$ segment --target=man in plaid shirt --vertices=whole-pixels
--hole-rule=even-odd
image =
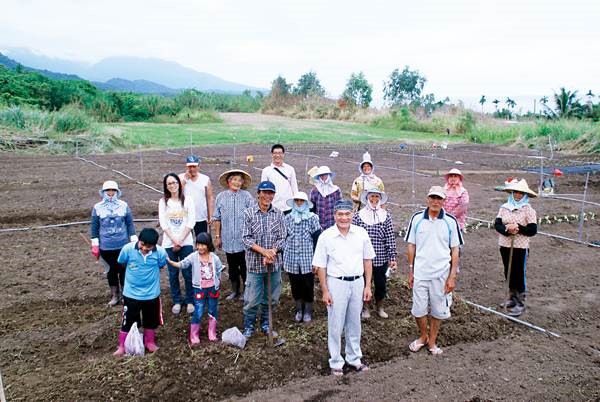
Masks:
[[[269,181],[263,181],[257,186],[258,204],[247,209],[244,213],[244,221],[242,233],[242,240],[246,249],[245,255],[247,270],[246,286],[244,296],[244,335],[248,338],[252,336],[258,310],[261,308],[261,331],[265,334],[269,333],[268,304],[267,288],[268,280],[267,274],[271,276],[271,287],[272,303],[277,304],[281,291],[281,269],[283,260],[282,255],[285,242],[286,231],[283,213],[271,205],[275,194],[275,185]],[[274,331],[272,336],[278,336]]]

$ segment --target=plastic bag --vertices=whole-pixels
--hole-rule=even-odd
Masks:
[[[245,346],[247,339],[240,331],[237,327],[233,327],[226,330],[222,333],[222,340],[223,342],[237,347],[243,349]]]
[[[125,344],[125,354],[133,356],[143,356],[145,352],[145,349],[143,341],[143,337],[142,333],[138,330],[137,323],[138,322],[134,322],[128,333],[126,337]]]

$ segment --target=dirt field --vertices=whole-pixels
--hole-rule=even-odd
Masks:
[[[460,298],[486,306],[496,306],[505,293],[496,233],[485,225],[466,234],[466,244],[452,318],[443,324],[439,342],[446,352],[440,357],[409,353],[406,346],[416,335],[415,325],[410,315],[410,292],[405,284],[406,266],[403,241],[398,238],[401,272],[390,280],[389,320],[372,318],[363,324],[363,353],[373,370],[362,375],[350,374],[338,382],[328,376],[325,309],[318,303],[315,321],[308,326],[293,324],[290,288],[286,283],[274,323],[287,342],[282,348],[270,349],[263,337],[255,336],[244,350],[207,342],[204,324],[201,347],[191,350],[186,343],[188,316],[172,317],[166,271],[161,276],[166,324],[157,331],[158,353],[141,358],[113,358],[121,310],[104,307],[109,298],[106,281],[79,233],[88,233],[88,225],[0,233],[0,257],[4,262],[0,275],[4,295],[0,300],[0,367],[7,400],[219,400],[223,399],[274,400],[596,400],[600,399],[600,288],[599,249],[538,234],[532,241],[527,273],[529,292],[527,310],[522,319],[561,335],[556,339],[467,306]],[[23,227],[87,220],[103,180],[117,179],[136,219],[156,219],[160,194],[108,170],[114,169],[141,180],[139,154],[85,156],[107,169],[70,157],[43,157],[0,154],[2,205],[0,209],[0,229]],[[525,158],[529,151],[478,146],[454,146],[447,150],[418,149],[413,164],[412,154],[391,145],[371,147],[376,172],[384,181],[391,200],[389,207],[398,230],[406,226],[409,216],[423,204],[427,188],[444,180],[438,175],[456,165],[464,171],[471,200],[469,216],[492,221],[506,195],[493,190],[509,175],[524,176],[534,188],[539,176],[517,170],[539,164],[538,160]],[[348,195],[363,150],[358,147],[321,148],[290,145],[285,160],[296,168],[302,190],[310,190],[303,172],[314,165],[328,164],[337,174],[334,180]],[[159,189],[164,173],[182,171],[184,155],[156,151],[143,153],[144,182]],[[220,192],[216,177],[230,166],[233,146],[196,149],[205,159],[200,170],[209,175]],[[545,198],[531,202],[540,217],[579,214],[581,203]],[[246,155],[255,155],[253,166],[246,167],[257,182],[261,168],[270,163],[269,146],[237,146],[235,162],[244,163]],[[241,302],[221,301],[219,331],[242,324]],[[585,175],[567,175],[558,180],[560,194],[582,194]],[[577,237],[578,221],[540,225],[539,230],[571,238]],[[600,223],[590,216],[583,226],[583,242],[600,241]],[[600,175],[591,176],[586,200],[600,204]],[[555,165],[572,165],[571,160],[597,161],[600,157],[555,155]],[[586,205],[586,211],[599,214],[597,205]],[[333,148],[340,152],[339,158],[327,158]],[[136,223],[137,230],[156,223]]]

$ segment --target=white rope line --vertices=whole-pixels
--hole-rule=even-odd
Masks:
[[[525,326],[543,333],[545,333],[558,338],[562,337],[558,334],[520,319],[504,314],[489,307],[486,307],[469,301],[465,299],[462,300],[467,304],[473,306],[487,312],[498,315],[509,320]]]
[[[110,170],[126,178],[135,182],[135,183],[145,187],[156,192],[160,194],[164,193],[163,192],[141,181],[139,181],[124,173],[120,171],[114,169],[110,169],[93,161],[80,157],[75,157],[75,158],[80,160],[91,164],[106,170]]]
[[[92,222],[88,220],[86,221],[79,221],[64,223],[56,224],[52,224],[37,226],[28,227],[10,228],[6,228],[0,229],[0,233],[4,233],[24,231],[53,228],[66,227],[80,225],[87,225]],[[150,218],[148,219],[134,219],[133,222],[154,222],[159,220],[155,218]]]
[[[581,241],[577,239],[571,238],[566,237],[541,231],[536,232],[541,235],[559,239],[574,242],[579,244],[586,245],[591,247],[600,248],[600,245],[592,243]],[[493,224],[493,222],[491,221],[467,216],[466,219],[468,219],[477,221],[485,223]]]

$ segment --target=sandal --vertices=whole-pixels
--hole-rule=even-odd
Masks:
[[[343,370],[343,369],[332,368],[331,371],[331,375],[335,376],[336,377],[340,377],[344,375]]]
[[[425,346],[427,344],[428,340],[424,341],[426,342],[422,342],[421,343],[420,338],[418,338],[414,340],[414,341],[410,343],[409,348],[410,351],[415,353],[421,350],[421,348]]]
[[[443,350],[436,345],[434,345],[434,346],[428,349],[430,354],[433,355],[441,355],[443,352]]]
[[[361,364],[357,366],[352,366],[357,372],[361,372],[368,371],[369,369],[369,367],[365,364]]]

